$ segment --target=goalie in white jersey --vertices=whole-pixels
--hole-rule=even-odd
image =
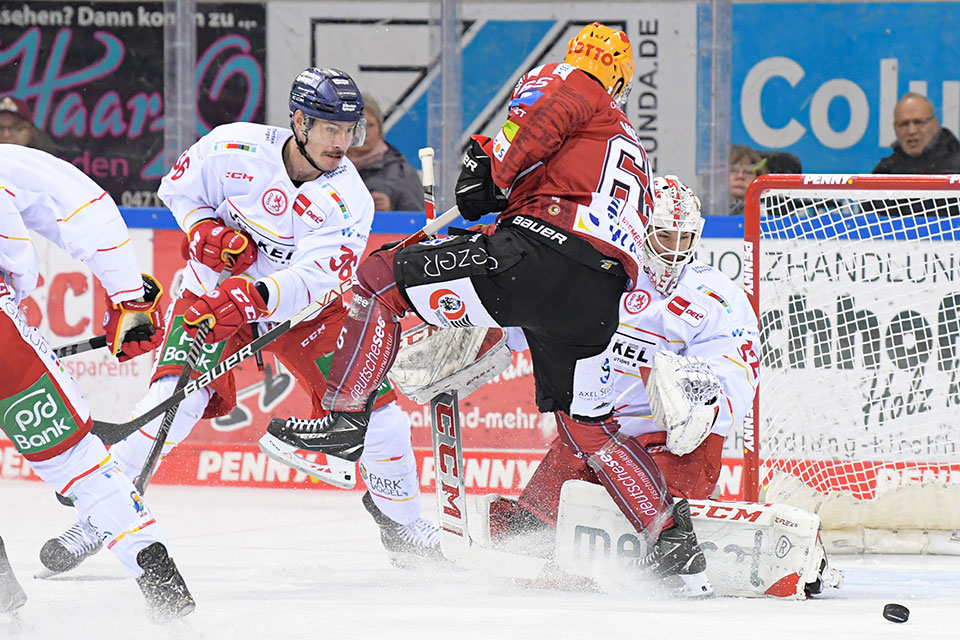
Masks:
[[[639,480],[652,482],[661,501],[655,510],[673,515],[677,525],[664,529],[648,563],[667,575],[672,564],[681,562],[680,574],[704,566],[701,550],[685,536],[683,520],[690,521],[685,499],[704,499],[710,496],[720,475],[723,440],[730,427],[741,422],[752,404],[759,378],[759,335],[757,318],[745,294],[734,282],[713,267],[692,259],[704,227],[698,198],[673,175],[654,179],[655,208],[646,230],[643,250],[647,277],[622,296],[619,326],[606,352],[616,392],[615,417],[621,428],[614,437],[636,454]],[[578,479],[599,484],[598,470],[588,463],[583,451],[572,446],[561,425],[561,436],[556,439],[517,502],[495,497],[490,503],[490,535],[493,542],[522,530],[556,524],[561,485],[567,480]],[[516,350],[526,348],[521,331],[510,329],[510,347]],[[622,501],[611,496],[635,527],[640,519],[627,514]]]
[[[84,553],[83,535],[99,546],[104,543],[136,579],[148,602],[148,610],[155,622],[188,615],[196,606],[168,551],[166,537],[128,475],[123,474],[100,440],[90,433],[93,420],[78,387],[37,328],[29,326],[18,304],[37,287],[40,263],[28,231],[33,230],[86,264],[103,286],[107,295],[104,325],[111,352],[122,361],[157,348],[163,328],[158,307],[161,290],[151,276],[143,275],[126,227],[112,198],[74,166],[42,151],[15,145],[0,144],[0,343],[4,344],[0,354],[0,425],[37,475],[74,501],[80,520],[64,538],[73,552]],[[125,333],[140,325],[153,326],[153,337],[124,343]],[[45,544],[49,562],[56,563],[62,556]],[[13,590],[14,597],[21,602],[25,597]]]
[[[162,181],[158,193],[185,233],[182,252],[187,261],[177,299],[168,313],[167,332],[156,362],[149,393],[133,411],[138,416],[172,395],[197,328],[204,320],[212,323],[206,347],[193,372],[195,378],[253,340],[252,325],[265,331],[351,279],[368,240],[374,213],[373,199],[344,151],[363,142],[365,126],[362,96],[352,79],[340,70],[308,68],[296,77],[290,93],[290,130],[248,122],[218,126],[185,151]],[[359,446],[351,460],[360,458],[362,475],[372,491],[363,503],[381,526],[383,542],[397,550],[439,555],[436,529],[420,518],[419,488],[407,417],[394,402],[395,392],[387,385],[380,387],[362,459]],[[327,414],[320,404],[330,358],[347,312],[337,298],[314,317],[299,323],[265,349],[277,356],[312,397],[313,419]],[[186,438],[198,420],[225,415],[237,404],[234,377],[230,372],[181,402],[163,447],[162,456]],[[158,418],[110,449],[124,471],[137,476],[143,467],[162,419]],[[231,274],[217,287],[218,277],[228,268]]]

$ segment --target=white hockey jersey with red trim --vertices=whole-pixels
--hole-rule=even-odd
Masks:
[[[203,219],[217,219],[227,226],[247,232],[258,246],[257,259],[244,275],[265,284],[269,292],[267,321],[279,323],[352,276],[369,237],[374,211],[373,199],[352,163],[345,156],[337,169],[296,187],[286,172],[282,156],[283,144],[293,136],[290,130],[247,122],[218,126],[185,151],[161,183],[158,194],[173,213],[180,227],[186,232]],[[194,260],[188,260],[181,286],[200,296],[215,287],[218,273]]]
[[[720,380],[724,396],[720,401],[720,412],[711,432],[724,436],[733,425],[740,423],[752,405],[758,383],[760,355],[758,322],[748,299],[739,286],[715,268],[696,260],[686,266],[675,290],[668,297],[658,293],[647,277],[641,277],[639,286],[621,296],[620,323],[608,351],[614,373],[617,396],[615,414],[624,432],[632,436],[660,430],[653,423],[645,388],[655,352],[663,349],[688,357],[700,357],[707,361]]]
[[[115,303],[143,296],[141,269],[124,221],[112,198],[92,180],[71,164],[43,151],[12,144],[0,144],[0,271],[4,280],[16,290],[15,296],[18,302],[36,289],[39,273],[39,259],[28,231],[34,231],[63,249],[74,258],[85,263],[104,287]]]
[[[760,355],[758,322],[748,299],[740,287],[712,266],[694,260],[685,269],[674,292],[666,297],[656,291],[647,277],[640,277],[639,286],[621,296],[619,326],[607,350],[616,393],[615,415],[624,433],[634,435],[659,431],[653,422],[645,388],[655,352],[664,349],[688,357],[698,356],[706,360],[721,381],[724,396],[720,402],[720,412],[711,432],[724,436],[733,425],[740,423],[752,405],[758,383]],[[512,350],[527,348],[521,330],[510,328],[508,344]]]

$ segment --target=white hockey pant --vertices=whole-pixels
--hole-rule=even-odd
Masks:
[[[143,572],[135,560],[140,550],[158,540],[169,548],[166,536],[132,482],[129,475],[124,474],[98,438],[89,434],[65,452],[48,460],[30,462],[31,466],[36,474],[63,494],[73,499],[79,518],[93,527],[104,544],[135,578]]]
[[[136,478],[141,472],[163,418],[162,414],[120,442],[111,447],[110,452],[124,473],[130,478]],[[157,468],[173,448],[187,437],[200,419],[212,395],[210,388],[203,388],[181,402],[163,447]],[[137,416],[151,409],[172,395],[176,389],[177,376],[170,375],[163,377],[150,385],[147,395],[134,407],[133,415]]]
[[[377,507],[390,519],[404,525],[412,523],[421,517],[421,503],[417,470],[411,440],[411,425],[408,417],[394,401],[373,412],[364,441],[364,450],[360,460],[360,473]]]

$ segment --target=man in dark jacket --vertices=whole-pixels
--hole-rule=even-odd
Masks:
[[[935,113],[933,105],[928,98],[920,94],[911,92],[904,95],[898,102],[894,111],[894,127],[897,140],[892,146],[894,152],[881,160],[871,173],[877,174],[937,174],[960,173],[960,144],[952,132],[941,127]]]

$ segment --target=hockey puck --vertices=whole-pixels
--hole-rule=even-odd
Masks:
[[[909,617],[909,610],[904,606],[899,604],[891,603],[885,605],[883,609],[883,617],[888,620],[897,623],[902,623],[907,621]]]

